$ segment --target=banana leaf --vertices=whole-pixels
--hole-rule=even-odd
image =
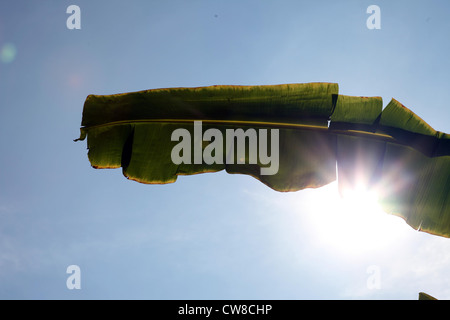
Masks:
[[[294,191],[323,186],[337,179],[340,192],[363,185],[377,190],[380,202],[385,211],[402,217],[413,228],[450,238],[450,135],[436,131],[411,111],[393,99],[383,111],[381,97],[358,97],[339,95],[337,83],[307,83],[258,86],[217,86],[190,88],[169,88],[110,95],[89,95],[84,103],[80,140],[87,139],[89,161],[94,168],[122,168],[125,177],[142,183],[159,184],[175,182],[178,175],[187,175],[224,170],[229,173],[250,175],[277,191]],[[245,150],[239,150],[239,139],[244,142]]]
[[[427,300],[425,301],[432,300],[437,300],[436,298],[428,294],[423,292],[419,292],[419,295],[418,300]]]

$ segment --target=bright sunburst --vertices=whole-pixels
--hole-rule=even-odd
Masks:
[[[314,206],[310,207],[310,214],[308,215],[314,232],[317,236],[317,241],[337,251],[352,254],[358,254],[372,251],[384,248],[403,235],[407,228],[405,223],[401,218],[390,215],[384,212],[379,205],[376,192],[367,190],[361,186],[354,189],[344,191],[342,197],[338,194],[337,183],[332,183],[311,193]]]

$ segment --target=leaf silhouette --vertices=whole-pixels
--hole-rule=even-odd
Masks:
[[[88,95],[84,105],[80,140],[87,139],[89,161],[94,168],[122,168],[124,176],[142,183],[157,184],[176,182],[177,176],[225,170],[230,173],[251,175],[276,191],[292,191],[323,186],[337,179],[340,191],[362,184],[377,191],[381,205],[386,212],[400,216],[413,228],[440,236],[450,237],[450,135],[435,130],[410,110],[394,99],[383,110],[381,97],[360,97],[339,95],[337,83],[307,83],[259,86],[218,86],[187,88],[169,88],[110,95]],[[225,143],[218,147],[220,141],[204,139],[203,133],[211,129],[219,136],[226,137],[228,132],[240,129],[247,133],[254,129],[257,141],[266,138],[267,150],[279,149],[276,174],[261,174],[268,164],[260,159],[252,160],[249,146],[243,156]],[[201,138],[190,142],[191,149],[183,149],[183,158],[188,156],[192,161],[175,164],[172,158],[172,152],[180,142],[172,137],[175,130],[182,129],[194,139],[201,123]],[[209,155],[220,161],[205,161],[203,155],[214,148],[215,152]],[[277,131],[276,139],[269,136],[273,129]]]

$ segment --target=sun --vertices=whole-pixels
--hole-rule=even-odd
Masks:
[[[385,213],[378,202],[378,197],[376,191],[367,189],[362,184],[353,189],[344,190],[340,196],[336,182],[335,182],[318,189],[311,193],[311,204],[315,205],[308,208],[308,217],[315,236],[315,241],[333,250],[341,253],[356,254],[361,254],[368,253],[385,248],[391,243],[403,235],[405,231],[405,223],[401,218]]]

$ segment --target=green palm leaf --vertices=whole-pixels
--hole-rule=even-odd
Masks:
[[[419,295],[418,300],[438,300],[435,297],[431,296],[428,294],[423,292],[419,292]]]
[[[290,191],[319,187],[336,180],[336,163],[339,191],[362,184],[378,190],[381,204],[387,212],[401,216],[414,228],[446,237],[450,237],[450,135],[434,130],[410,110],[393,99],[383,111],[380,97],[355,97],[339,95],[337,83],[309,83],[264,86],[222,86],[158,89],[114,95],[89,95],[84,106],[80,140],[87,138],[89,160],[94,168],[122,168],[125,176],[142,183],[170,183],[176,180],[177,176],[224,170],[228,172],[251,175],[275,190]],[[190,163],[174,163],[172,153],[182,141],[172,138],[173,131],[181,128],[195,138],[199,125],[200,120],[202,133],[212,128],[224,138],[230,130],[255,130],[259,141],[267,134],[267,151],[277,146],[279,150],[278,168],[275,174],[261,174],[268,164],[259,158],[254,161],[248,148],[243,156],[216,140],[200,139],[191,142],[190,149],[184,149],[179,155],[191,159]],[[221,161],[206,161],[203,156],[214,149],[210,154]],[[277,140],[268,134],[271,129],[277,129]]]

